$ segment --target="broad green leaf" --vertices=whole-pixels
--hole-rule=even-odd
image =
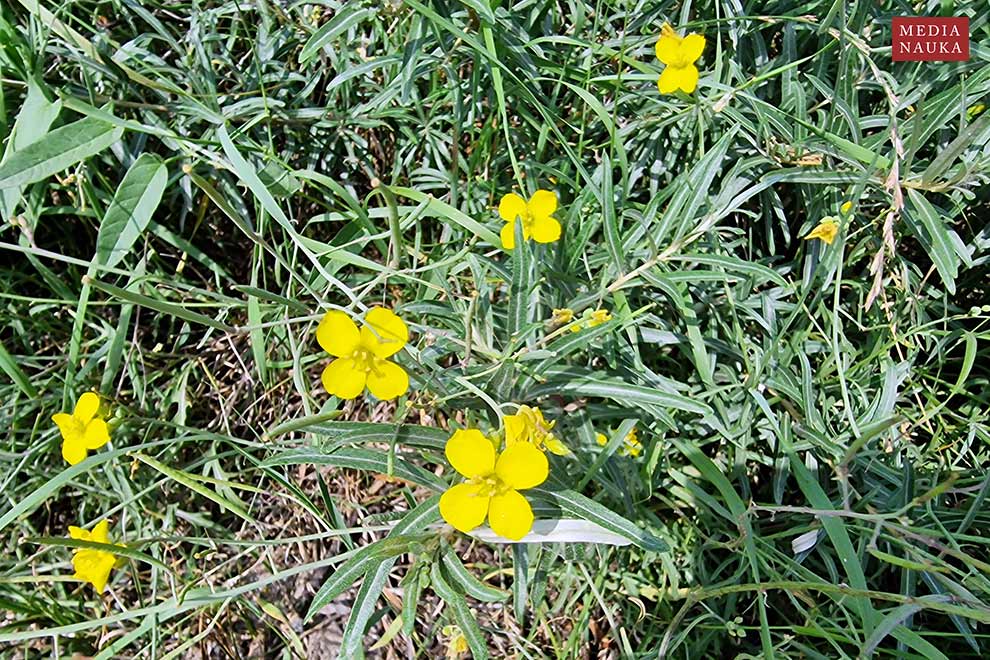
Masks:
[[[157,156],[145,153],[135,160],[123,178],[101,223],[97,240],[96,258],[98,262],[109,268],[116,267],[127,254],[146,228],[162,197],[168,178],[167,168]]]
[[[4,158],[0,163],[4,162],[14,153],[38,141],[47,133],[62,109],[62,100],[48,101],[42,89],[33,79],[28,79],[28,92],[14,125],[4,153]],[[21,190],[19,186],[0,189],[0,218],[8,222],[21,198]]]
[[[123,129],[93,118],[85,118],[51,131],[43,140],[39,140],[30,144],[22,150],[16,151],[0,165],[0,189],[16,187],[42,180],[102,151],[119,140],[123,133]]]

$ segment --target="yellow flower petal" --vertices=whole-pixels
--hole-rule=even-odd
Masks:
[[[483,523],[489,508],[489,498],[480,494],[480,486],[474,484],[463,483],[453,486],[442,494],[439,504],[439,510],[445,521],[459,531],[468,532]]]
[[[388,400],[396,398],[406,393],[409,387],[409,377],[405,370],[395,363],[385,360],[376,360],[374,367],[367,375],[367,388],[374,396],[381,400]]]
[[[601,433],[596,433],[596,443],[601,446],[605,446],[608,442],[608,438],[605,434]]]
[[[844,215],[849,215],[853,208],[853,201],[845,201],[840,207],[840,212]]]
[[[549,466],[547,458],[539,449],[529,442],[520,442],[506,448],[498,458],[495,467],[495,473],[503,483],[517,490],[531,488],[544,482],[548,475]]]
[[[696,89],[699,73],[695,66],[690,64],[684,67],[667,66],[661,74],[658,80],[658,88],[661,93],[668,94],[680,89],[687,93],[692,93]]]
[[[359,345],[360,335],[357,327],[353,320],[345,313],[337,310],[331,310],[324,315],[316,331],[317,340],[321,347],[330,354],[336,357],[350,356]]]
[[[361,328],[361,344],[379,358],[387,358],[400,351],[407,344],[409,337],[409,332],[405,323],[393,311],[380,307],[375,307],[368,312],[365,317],[365,326]]]
[[[84,444],[81,440],[65,440],[62,444],[61,450],[63,458],[71,465],[75,465],[83,461],[87,456],[87,450]]]
[[[106,422],[100,419],[93,419],[88,424],[85,429],[83,437],[83,444],[86,449],[98,449],[107,443],[110,438],[108,428]]]
[[[87,392],[80,396],[77,402],[73,413],[73,417],[80,422],[84,424],[90,421],[96,414],[98,410],[100,402],[99,396],[92,392]]]
[[[510,193],[503,196],[500,201],[498,211],[501,218],[507,222],[511,223],[515,220],[517,216],[525,218],[527,214],[527,205],[525,200],[521,197],[513,193]]]
[[[514,221],[509,223],[505,224],[500,232],[500,236],[503,248],[507,250],[512,250],[515,246],[515,225]]]
[[[530,430],[530,425],[526,417],[522,412],[514,415],[505,415],[503,419],[504,420],[506,437],[506,445],[510,446],[518,442],[524,442],[528,441]]]
[[[492,497],[488,512],[488,521],[490,526],[495,533],[505,538],[518,541],[526,535],[531,530],[534,518],[532,509],[525,497],[515,490],[509,490],[503,494]],[[516,445],[522,447],[527,445]]]
[[[339,358],[332,361],[322,372],[322,382],[327,392],[342,399],[352,399],[361,394],[366,384],[367,374],[363,369],[358,369],[355,360],[348,358]]]
[[[59,429],[62,437],[65,441],[78,442],[82,440],[84,428],[72,415],[65,413],[57,413],[52,416],[52,420],[55,422]]]
[[[535,216],[531,226],[531,231],[533,239],[539,243],[548,243],[556,241],[561,237],[561,225],[555,218],[547,216]]]
[[[530,216],[535,219],[547,217],[556,211],[558,202],[556,196],[553,192],[541,189],[536,191],[529,200],[527,207]]]
[[[96,524],[90,534],[90,540],[99,543],[110,543],[108,534],[109,528],[109,520],[103,519]]]
[[[115,563],[115,556],[111,553],[99,550],[81,549],[75,553],[72,559],[73,566],[75,570],[74,578],[92,584],[98,593],[102,592],[109,578],[109,574]]]
[[[692,33],[685,36],[682,41],[680,49],[680,53],[685,64],[693,63],[700,58],[704,50],[706,43],[705,39],[701,34]]]
[[[655,49],[656,58],[666,65],[672,65],[679,61],[681,50],[682,38],[671,30],[667,33],[666,29],[661,35],[656,44]]]
[[[87,530],[74,526],[69,526],[68,530],[70,534],[70,538],[74,539],[83,540],[89,540],[90,534]]]
[[[496,460],[495,448],[482,432],[476,429],[462,429],[454,432],[447,442],[445,448],[445,454],[448,460],[457,472],[468,478],[490,474],[495,470]]]

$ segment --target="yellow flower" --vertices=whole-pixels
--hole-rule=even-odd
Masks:
[[[619,450],[622,455],[633,457],[638,457],[642,450],[642,445],[638,438],[635,426],[629,431],[624,439],[623,445]],[[608,437],[604,434],[600,433],[596,433],[596,441],[598,445],[603,446],[607,445],[608,441]]]
[[[551,432],[557,422],[547,422],[539,408],[521,405],[517,413],[513,415],[504,415],[506,434],[506,446],[509,447],[521,442],[529,442],[541,450],[545,449],[557,455],[566,455],[570,453],[567,447]]]
[[[834,217],[829,216],[825,218],[808,234],[804,237],[804,241],[816,238],[820,239],[830,246],[832,244],[839,230],[839,226]]]
[[[526,240],[532,238],[539,243],[549,243],[558,240],[561,234],[561,225],[552,215],[557,207],[557,197],[553,192],[545,190],[537,190],[528,201],[513,193],[506,194],[501,199],[498,210],[500,217],[507,223],[500,232],[503,247],[509,251],[515,248],[515,222],[517,217],[521,220],[523,236]]]
[[[110,572],[116,562],[116,556],[111,552],[101,549],[79,548],[74,550],[72,561],[75,572],[73,577],[78,580],[91,583],[98,593],[102,592],[108,580]],[[69,527],[70,538],[98,543],[109,544],[108,532],[109,524],[108,520],[102,520],[90,531],[74,526]]]
[[[672,93],[678,89],[691,94],[696,88],[700,73],[694,63],[700,58],[705,47],[705,39],[701,34],[691,33],[684,37],[680,37],[669,24],[665,23],[661,30],[661,35],[656,45],[656,56],[662,63],[666,65],[658,80],[659,91],[664,94]]]
[[[457,430],[446,443],[445,452],[447,459],[457,472],[466,477],[467,481],[453,486],[444,492],[439,503],[440,514],[449,524],[463,532],[468,532],[482,524],[487,516],[491,528],[495,533],[508,539],[518,541],[531,530],[534,518],[531,506],[519,491],[541,485],[548,476],[549,465],[546,456],[530,443],[520,442],[508,447],[499,455],[492,444],[478,429]]]
[[[463,654],[469,652],[469,646],[466,638],[459,626],[453,625],[447,625],[442,630],[442,635],[448,638],[445,654],[445,658],[452,659],[458,658]]]
[[[982,103],[977,103],[967,109],[967,118],[972,119],[981,113],[986,109],[986,105]]]
[[[555,326],[561,326],[569,324],[573,321],[575,316],[574,311],[568,308],[563,308],[561,309],[554,309],[552,314],[551,323]],[[573,333],[579,332],[581,328],[580,324],[576,324],[568,329]]]
[[[840,207],[840,213],[844,216],[849,216],[853,209],[854,205],[852,201],[845,201]]]
[[[85,459],[89,450],[99,449],[110,440],[109,432],[106,422],[97,415],[100,403],[99,396],[92,392],[86,392],[79,398],[71,415],[67,413],[56,413],[52,418],[58,427],[63,438],[62,449],[62,454],[65,460],[72,465],[77,464]]]
[[[335,358],[322,372],[322,382],[327,392],[342,399],[353,399],[360,395],[366,387],[376,397],[383,400],[392,399],[405,394],[409,386],[409,377],[402,367],[386,359],[395,354],[408,342],[409,332],[404,322],[391,311],[377,306],[366,313],[364,326],[359,331],[355,323],[344,313],[336,310],[327,312],[319,324],[316,333],[320,346]]]
[[[588,327],[595,327],[612,320],[612,317],[608,310],[603,309],[599,309],[592,312],[588,321]]]

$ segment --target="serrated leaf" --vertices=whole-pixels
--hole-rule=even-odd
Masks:
[[[145,153],[135,160],[123,178],[101,223],[97,240],[96,258],[98,262],[109,268],[115,267],[127,254],[146,228],[163,195],[168,178],[167,168],[157,156]]]
[[[123,133],[123,129],[94,118],[85,118],[51,131],[43,140],[36,141],[21,150],[16,151],[0,165],[0,189],[11,188],[42,180],[102,151],[119,140]]]

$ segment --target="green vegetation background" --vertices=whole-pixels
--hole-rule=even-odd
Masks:
[[[990,30],[985,2],[709,1],[691,2],[416,0],[361,2],[15,0],[0,7],[0,133],[7,138],[0,236],[0,419],[6,431],[0,453],[0,639],[6,657],[335,657],[386,641],[373,654],[424,657],[444,652],[443,626],[456,622],[495,657],[978,657],[986,654],[990,598],[987,266],[990,154]],[[372,546],[390,557],[303,624],[315,592],[343,561],[382,537],[384,523],[428,498],[428,487],[375,475],[406,465],[427,484],[439,474],[443,432],[398,435],[394,426],[356,427],[349,422],[497,425],[490,402],[539,403],[576,455],[554,463],[559,484],[579,491],[666,541],[670,552],[549,545],[509,549],[450,538],[434,545]],[[325,304],[361,310],[376,303],[394,307],[412,327],[413,342],[398,358],[414,376],[411,394],[396,403],[336,402],[318,384],[325,360],[312,335]],[[955,64],[890,62],[891,15],[969,15],[972,58]],[[496,246],[498,197],[550,187],[561,196],[562,241],[507,254]],[[102,597],[72,580],[65,528],[107,517],[132,551]],[[90,462],[67,470],[51,418],[91,387],[112,403],[113,441]],[[653,46],[663,21],[707,36],[701,82],[694,96],[659,96]],[[610,308],[616,321],[579,334],[546,338],[552,308]],[[164,192],[146,226],[130,227],[109,204],[130,167],[133,209],[152,185]],[[513,594],[504,602],[456,571],[453,587],[429,561],[453,548],[475,577]],[[834,245],[800,239],[847,199],[855,203]],[[44,139],[55,176],[20,165],[13,180],[12,153]],[[636,461],[614,451],[634,424],[645,449]],[[64,145],[91,138],[106,147],[81,162]],[[407,595],[433,571],[414,619]],[[614,437],[604,450],[593,441],[596,430]]]

